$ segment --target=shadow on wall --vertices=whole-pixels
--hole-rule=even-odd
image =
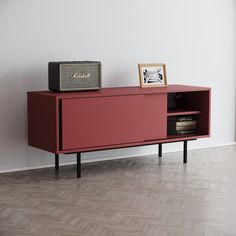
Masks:
[[[31,68],[31,70],[19,68],[15,70],[9,70],[4,73],[1,73],[0,88],[0,105],[1,109],[0,122],[0,153],[1,163],[0,170],[3,170],[21,167],[40,165],[44,160],[44,164],[50,161],[46,152],[39,150],[35,150],[27,145],[27,91],[34,90],[43,90],[47,89],[47,71],[42,68]]]
[[[31,70],[26,72],[20,72],[16,71],[12,73],[6,74],[1,78],[6,78],[1,81],[1,99],[0,101],[2,109],[1,113],[1,130],[0,139],[5,143],[14,147],[14,144],[19,145],[19,143],[27,143],[27,91],[41,90],[45,90],[47,87],[47,77],[42,71],[36,70]]]

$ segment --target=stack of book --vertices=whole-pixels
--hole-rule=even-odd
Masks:
[[[175,117],[168,117],[168,134],[188,134],[195,133],[196,131],[197,122],[195,118],[190,116],[177,116]]]

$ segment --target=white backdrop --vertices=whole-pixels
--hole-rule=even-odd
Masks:
[[[79,0],[0,0],[0,150],[0,171],[11,169],[36,167],[53,163],[52,155],[46,152],[32,148],[27,146],[26,90],[47,90],[47,62],[55,60],[101,60],[103,64],[103,87],[118,86],[134,86],[139,85],[137,63],[162,62],[167,63],[168,83],[199,85],[212,87],[212,138],[191,143],[190,148],[197,148],[228,144],[235,142],[235,67],[236,63],[235,52],[235,19],[236,9],[235,0],[118,0],[83,1]],[[152,146],[92,153],[83,155],[83,160],[111,157],[152,154],[156,152],[156,146]],[[182,145],[178,144],[164,145],[164,151],[168,152],[181,149]],[[74,159],[66,156],[65,161]]]

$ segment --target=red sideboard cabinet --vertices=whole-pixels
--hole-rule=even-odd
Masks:
[[[156,144],[159,144],[159,156],[162,156],[162,144],[166,143],[182,141],[184,143],[183,162],[187,164],[187,141],[193,140],[210,136],[210,88],[202,87],[179,85],[170,85],[165,88],[145,88],[135,87],[113,88],[106,88],[96,91],[57,93],[46,91],[40,91],[28,92],[28,145],[51,152],[55,154],[55,169],[59,171],[59,154],[66,154],[77,153],[77,177],[81,177],[81,153],[91,151]],[[194,116],[197,123],[197,127],[196,132],[189,134],[168,134],[167,119],[171,117],[190,116]]]

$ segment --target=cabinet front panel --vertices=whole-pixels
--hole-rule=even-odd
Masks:
[[[154,94],[150,95],[145,95],[144,98],[144,107],[143,111],[145,114],[145,118],[142,123],[144,129],[143,131],[143,135],[144,141],[151,140],[162,139],[167,137],[167,127],[166,129],[167,123],[167,95],[165,94]]]
[[[131,96],[120,96],[108,97],[90,98],[68,99],[62,99],[61,112],[61,145],[62,150],[90,147],[103,146],[117,144],[137,142],[143,141],[143,128],[142,128],[145,116],[143,109],[144,102],[143,95],[135,95]]]

